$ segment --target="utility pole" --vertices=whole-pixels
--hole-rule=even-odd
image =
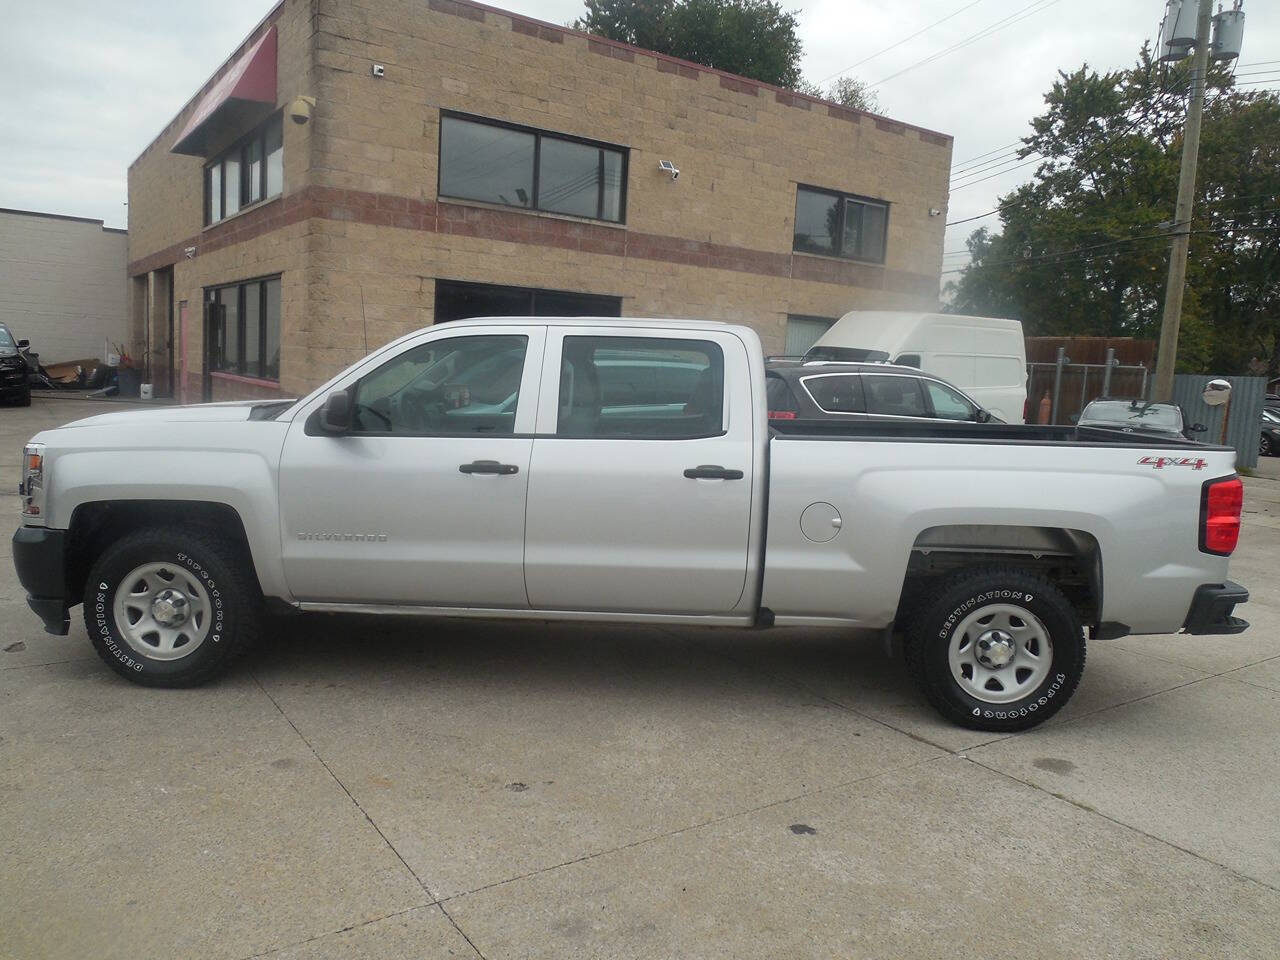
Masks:
[[[1159,402],[1171,402],[1191,229],[1201,126],[1207,76],[1212,0],[1199,0],[1195,48],[1190,80],[1191,84],[1189,107],[1185,127],[1180,177],[1168,278],[1157,358],[1154,399]]]

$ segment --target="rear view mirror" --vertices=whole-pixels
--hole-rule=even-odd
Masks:
[[[17,349],[25,349],[29,348],[30,344],[29,339],[21,339],[16,342]]]
[[[329,434],[343,434],[349,432],[352,426],[352,407],[350,395],[345,391],[336,391],[328,396],[320,412],[319,423],[320,428]]]

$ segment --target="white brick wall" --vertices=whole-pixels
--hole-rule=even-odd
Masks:
[[[29,340],[44,364],[102,355],[104,337],[118,343],[126,339],[128,326],[127,236],[123,232],[104,230],[101,222],[0,210],[0,320],[9,325],[16,338]]]

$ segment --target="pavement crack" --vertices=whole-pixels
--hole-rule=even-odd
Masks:
[[[1268,882],[1245,874],[1229,866],[1165,838],[1156,835],[1110,815],[1096,808],[1049,790],[1034,783],[966,755],[962,759],[992,773],[1046,795],[1082,811],[1105,820],[1119,827],[1217,868],[1237,879],[1255,884],[1273,892],[1280,893],[1280,888]]]
[[[839,783],[821,787],[780,798],[748,808],[708,819],[602,850],[586,854],[477,887],[463,892],[440,898],[438,902],[442,909],[445,903],[549,872],[662,840],[757,813],[777,806],[843,789],[920,766],[950,758],[950,754],[927,757]]]
[[[256,674],[249,673],[255,683],[314,756],[333,780],[342,790],[356,808],[430,899],[430,903],[417,906],[422,906],[438,903],[439,899],[425,882],[411,867],[400,852],[315,748],[260,681]]]
[[[335,936],[379,922],[408,914],[418,910],[436,906],[435,902],[426,904],[420,904],[370,919],[353,923],[339,929],[327,931],[305,939],[284,944],[244,958],[242,960],[257,960],[276,955],[285,950],[306,945],[331,936]]]

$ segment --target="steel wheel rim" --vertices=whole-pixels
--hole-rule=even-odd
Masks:
[[[984,703],[1005,704],[1021,699],[1034,691],[1050,673],[1053,657],[1052,642],[1048,631],[1037,617],[1023,607],[1011,604],[989,604],[975,610],[964,619],[952,634],[948,649],[948,662],[954,680],[967,695]],[[1006,651],[1007,646],[1013,647],[1006,665],[994,667],[990,664]],[[1010,640],[1008,645],[1003,641],[1006,634]]]
[[[151,660],[172,661],[186,657],[198,649],[208,636],[212,619],[212,609],[207,592],[194,574],[174,563],[153,562],[138,566],[122,579],[115,592],[113,614],[117,631],[133,651]]]

